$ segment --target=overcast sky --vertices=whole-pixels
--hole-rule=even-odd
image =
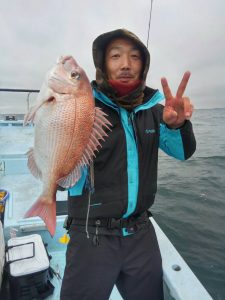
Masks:
[[[110,1],[104,0],[84,0],[80,1],[74,0],[0,0],[0,87],[9,88],[30,88],[39,89],[47,71],[55,62],[58,56],[62,55],[71,54],[85,70],[90,80],[94,79],[95,73],[92,57],[92,41],[101,33],[119,28],[125,28],[135,33],[146,45],[149,18],[150,0],[116,0]],[[190,97],[196,108],[202,108],[225,107],[225,0],[153,0],[153,7],[149,46],[151,57],[150,71],[147,80],[147,84],[154,88],[161,90],[160,77],[166,76],[174,93],[185,70],[190,70],[192,74],[189,84],[186,90],[186,96]],[[6,94],[1,92],[0,99],[0,112],[5,104]],[[16,102],[22,98],[18,96]],[[23,95],[23,99],[27,98]]]

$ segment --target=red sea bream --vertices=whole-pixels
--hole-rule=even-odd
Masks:
[[[79,179],[81,175],[82,167],[89,165],[103,137],[107,135],[104,129],[109,128],[110,124],[105,115],[100,108],[95,107],[95,104],[90,83],[84,71],[76,62],[72,56],[66,56],[59,59],[57,63],[48,73],[39,94],[37,98],[36,104],[25,117],[24,123],[33,122],[35,127],[34,143],[34,147],[29,150],[28,155],[28,166],[32,174],[37,178],[41,179],[43,183],[43,189],[41,194],[37,200],[25,215],[25,217],[40,216],[45,223],[52,237],[55,233],[56,221],[56,199],[57,185],[68,188],[74,185]]]

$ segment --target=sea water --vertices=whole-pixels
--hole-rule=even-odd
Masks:
[[[214,299],[219,300],[225,299],[225,109],[212,109],[208,110],[195,110],[192,121],[197,142],[197,148],[192,158],[184,162],[178,161],[160,152],[159,157],[158,184],[158,190],[155,202],[151,210],[155,219],[170,239],[196,275]]]

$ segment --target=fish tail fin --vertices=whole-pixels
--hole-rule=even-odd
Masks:
[[[56,200],[46,196],[40,196],[38,199],[31,207],[26,213],[24,217],[27,218],[31,217],[38,216],[43,220],[46,225],[47,228],[52,237],[54,236],[56,227]]]

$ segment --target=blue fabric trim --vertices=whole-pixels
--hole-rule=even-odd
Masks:
[[[119,108],[115,103],[102,93],[93,89],[93,95],[94,97],[102,102],[108,106],[109,106],[118,111],[119,111]]]
[[[135,211],[137,202],[138,190],[139,180],[139,176],[138,171],[139,173],[138,162],[138,155],[136,142],[132,125],[129,120],[129,114],[125,109],[121,108],[120,107],[120,112],[122,124],[124,129],[126,139],[127,151],[127,163],[128,185],[128,202],[127,211],[123,216],[123,218],[125,218],[132,214]]]
[[[177,159],[181,160],[185,160],[184,150],[183,145],[181,134],[179,129],[170,129],[164,124],[160,124],[160,139],[159,146],[161,150],[162,150],[169,155]]]
[[[158,90],[153,96],[153,97],[148,100],[149,101],[145,103],[138,106],[134,109],[135,113],[136,113],[141,110],[145,110],[150,108],[152,107],[161,101],[165,98],[163,94],[161,94]]]
[[[127,228],[122,228],[122,235],[124,236],[128,236],[133,234],[135,233],[128,232]]]
[[[83,188],[85,184],[87,173],[87,167],[83,167],[85,168],[82,168],[82,173],[81,177],[77,183],[72,187],[69,190],[69,194],[72,196],[77,196],[82,195],[83,189]]]
[[[103,204],[101,203],[97,203],[93,204],[90,204],[90,206],[99,206]]]

